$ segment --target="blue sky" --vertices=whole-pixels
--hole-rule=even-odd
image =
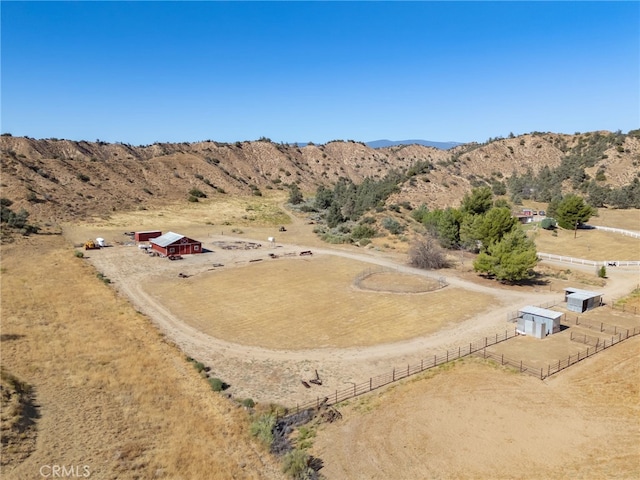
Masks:
[[[1,131],[38,138],[52,137],[141,144],[206,140],[229,142],[267,137],[277,142],[326,142],[337,138],[362,141],[416,139],[468,142],[535,131],[569,133],[599,130],[627,130],[640,128],[640,2],[134,2],[1,2]]]

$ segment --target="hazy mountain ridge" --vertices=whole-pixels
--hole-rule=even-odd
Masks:
[[[382,148],[394,146],[407,145],[413,145],[413,144],[432,147],[443,150],[447,150],[464,144],[460,142],[439,142],[415,139],[409,140],[392,141],[385,139],[366,142],[364,143],[371,148]]]
[[[336,141],[321,145],[279,144],[266,140],[230,144],[210,141],[191,143],[158,143],[146,146],[132,146],[128,144],[1,136],[2,197],[14,201],[14,209],[24,208],[31,213],[30,219],[53,224],[81,216],[104,215],[115,210],[150,208],[169,202],[187,201],[190,189],[198,189],[209,197],[231,194],[258,194],[273,189],[286,189],[288,184],[296,182],[304,192],[313,192],[320,184],[329,185],[341,177],[347,177],[357,183],[368,177],[381,178],[391,169],[405,169],[419,162],[430,162],[431,169],[408,180],[389,202],[408,201],[415,205],[425,203],[432,207],[456,206],[463,195],[479,182],[492,180],[503,181],[513,173],[536,172],[545,165],[553,168],[559,165],[568,150],[588,140],[590,134],[574,135],[544,133],[494,140],[489,143],[459,145],[447,151],[415,144],[394,146],[373,149],[360,142]],[[627,184],[637,175],[640,158],[640,138],[626,134],[623,145],[609,148],[595,166],[586,170],[592,178],[598,168],[606,168],[607,183],[616,186]]]

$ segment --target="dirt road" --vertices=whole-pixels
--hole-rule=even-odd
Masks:
[[[308,401],[315,395],[322,397],[354,381],[358,383],[396,367],[418,362],[422,359],[469,342],[500,333],[511,327],[506,321],[506,314],[522,306],[563,300],[558,293],[533,293],[485,286],[449,275],[447,281],[450,285],[491,295],[495,298],[495,306],[490,311],[426,337],[415,338],[407,341],[361,348],[328,348],[299,351],[275,350],[237,344],[209,336],[190,326],[145,292],[143,282],[149,281],[149,272],[175,275],[179,271],[198,273],[205,269],[206,255],[196,255],[179,262],[154,259],[139,253],[135,247],[114,247],[90,254],[89,259],[98,270],[109,277],[118,291],[125,295],[137,309],[151,318],[165,336],[180,347],[186,354],[210,366],[215,375],[232,385],[230,392],[237,397],[250,397],[263,402],[276,402],[291,405]],[[352,251],[342,248],[313,247],[294,244],[277,244],[278,254],[312,249],[314,255],[335,255],[374,265],[392,268],[400,272],[438,278],[436,273],[408,267],[400,262],[400,257],[369,250]],[[612,273],[610,283],[605,290],[605,294],[620,297],[638,283],[637,274],[621,270]],[[245,263],[256,253],[239,250],[225,251],[216,251],[216,257],[229,268],[244,263],[241,268],[252,268]],[[323,377],[323,385],[309,392],[301,384],[300,379],[311,377],[317,369]],[[260,240],[222,235],[209,237],[210,242],[227,241],[261,242]]]

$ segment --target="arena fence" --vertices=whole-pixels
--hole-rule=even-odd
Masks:
[[[305,403],[296,405],[296,413],[307,409],[318,409],[325,406],[334,405],[367,393],[408,377],[467,356],[476,355],[516,369],[521,373],[535,377],[542,380],[629,338],[640,334],[640,326],[629,329],[602,324],[592,326],[580,320],[579,325],[597,329],[601,332],[617,332],[605,339],[592,337],[584,334],[571,334],[571,339],[587,344],[596,343],[584,350],[542,367],[529,365],[522,360],[513,359],[501,354],[494,353],[487,351],[488,347],[515,337],[519,335],[515,329],[506,331],[502,334],[486,337],[482,341],[469,343],[452,350],[448,350],[443,354],[423,359],[420,363],[394,369],[390,372],[370,378],[367,382],[359,383],[353,382],[352,386],[315,399]]]
[[[329,396],[319,397],[309,402],[296,405],[296,411],[312,408],[318,408],[325,405],[333,405],[369,392],[408,377],[472,354],[488,347],[515,337],[519,334],[514,330],[507,330],[502,334],[484,338],[483,340],[469,343],[439,355],[434,355],[424,359],[418,364],[404,366],[374,377],[370,377],[368,381],[359,384],[354,381],[352,386],[341,390],[337,390]]]

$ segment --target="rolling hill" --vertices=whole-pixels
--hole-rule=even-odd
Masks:
[[[506,139],[496,139],[483,144],[465,144],[446,150],[415,144],[374,148],[355,141],[336,141],[321,145],[280,144],[265,140],[230,143],[210,141],[191,143],[157,143],[145,146],[55,139],[35,139],[4,134],[1,138],[2,197],[12,201],[14,210],[23,208],[30,213],[30,221],[53,225],[59,222],[122,210],[149,208],[170,202],[187,201],[190,191],[199,190],[208,197],[245,194],[259,195],[270,189],[286,189],[289,184],[296,183],[305,194],[312,194],[319,185],[330,185],[343,176],[357,183],[367,177],[382,178],[391,169],[405,170],[414,165],[429,165],[403,184],[389,202],[407,201],[415,206],[424,203],[430,207],[456,206],[463,195],[475,186],[504,181],[514,174],[537,173],[544,167],[557,168],[567,156],[593,152],[596,144],[598,158],[584,170],[591,179],[599,171],[606,171],[606,180],[601,183],[615,187],[631,183],[640,170],[640,139],[637,135],[603,132],[575,134],[534,133]]]

